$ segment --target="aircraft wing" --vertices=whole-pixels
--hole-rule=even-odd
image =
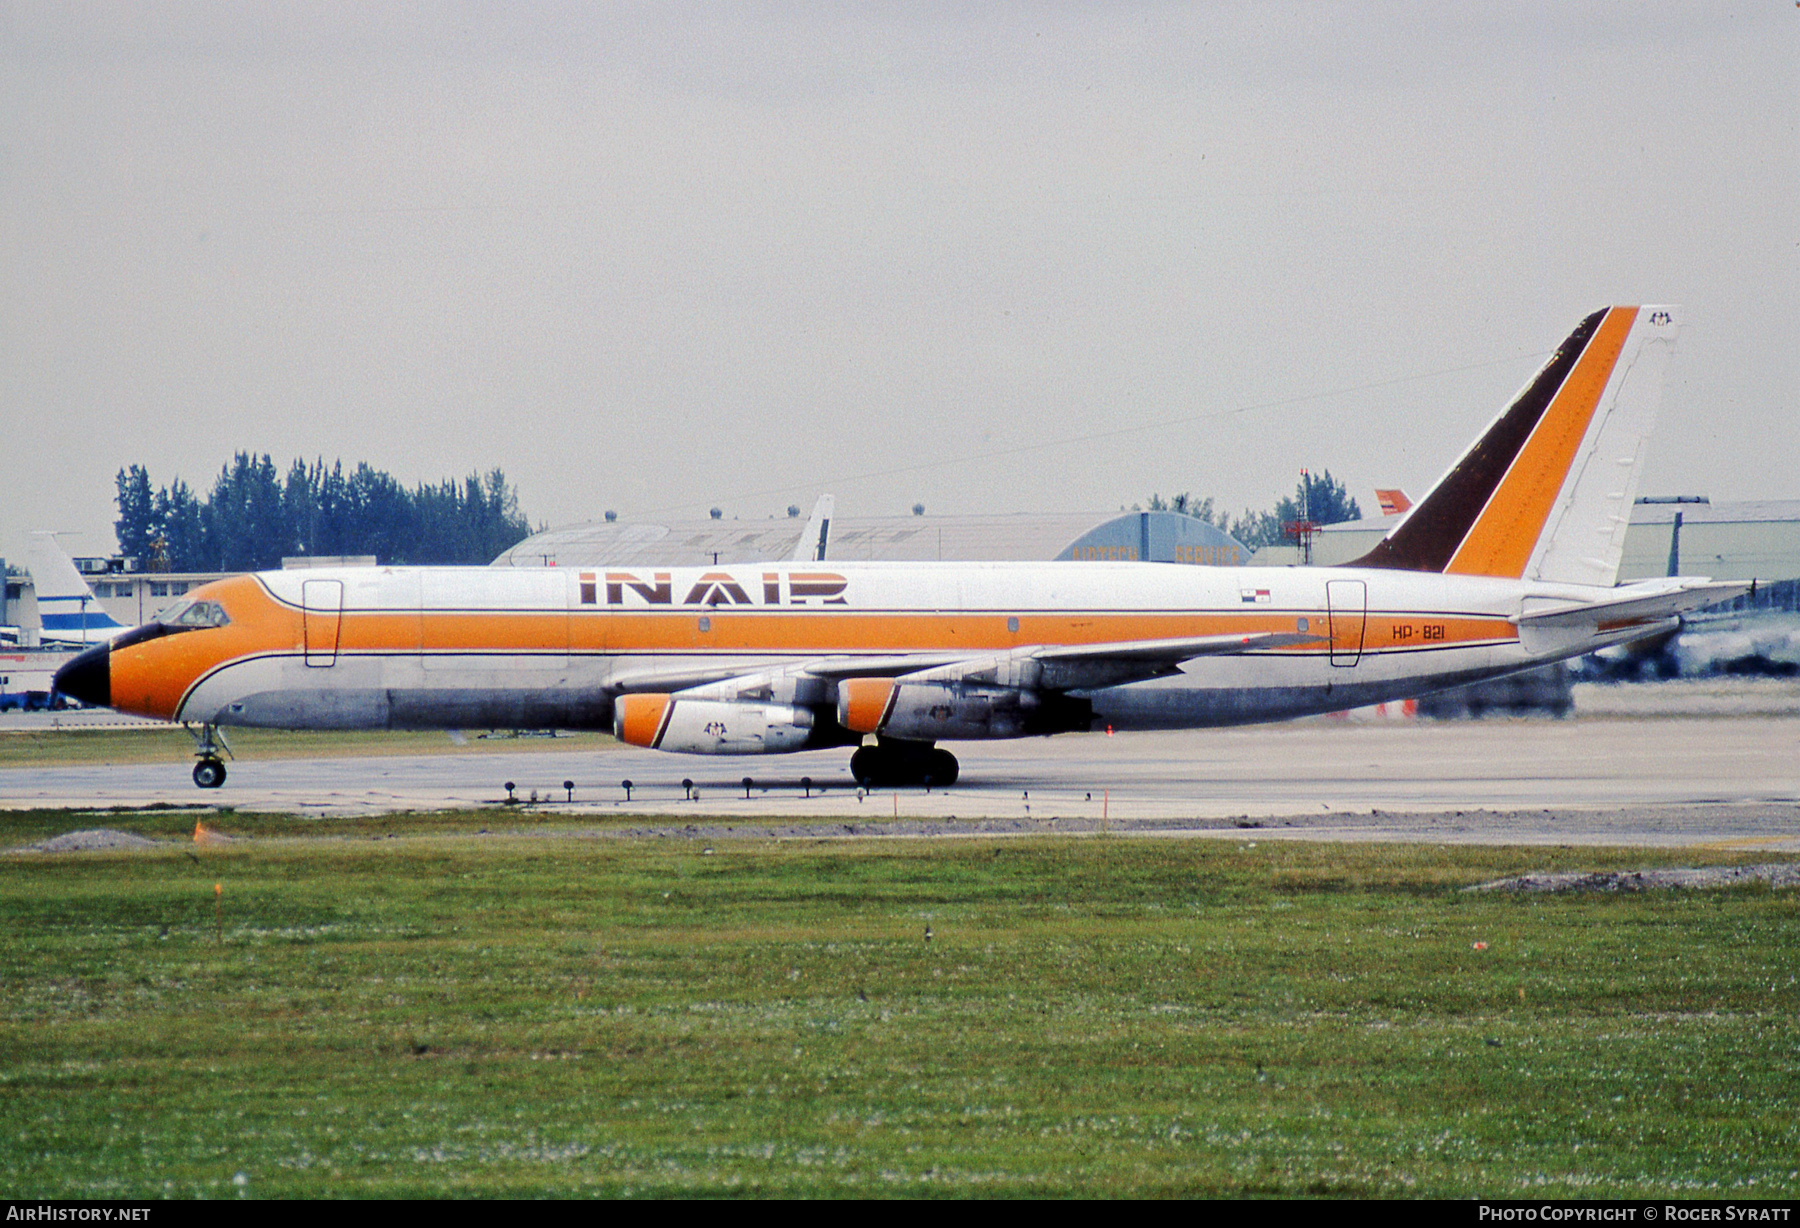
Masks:
[[[607,689],[613,693],[683,693],[692,697],[733,698],[793,689],[795,684],[821,686],[858,678],[905,678],[909,680],[1057,690],[1115,685],[1175,673],[1183,661],[1203,656],[1239,654],[1325,641],[1325,637],[1298,633],[1260,633],[1059,646],[1033,645],[998,654],[936,653],[823,657],[760,668],[728,663],[700,669],[652,670],[621,675]]]
[[[973,684],[1051,691],[1066,691],[1121,685],[1177,673],[1182,662],[1204,656],[1242,654],[1308,643],[1324,643],[1325,637],[1295,633],[1236,634],[1077,645],[1023,647],[1006,654],[971,659],[906,674],[907,681]]]
[[[1209,636],[1052,647],[1032,650],[1033,658],[1042,661],[1080,661],[1091,660],[1153,662],[1177,665],[1184,661],[1202,656],[1239,654],[1311,643],[1325,643],[1326,637],[1292,632],[1214,635]]]
[[[839,656],[809,659],[761,667],[747,667],[740,662],[706,666],[629,672],[617,676],[606,688],[612,693],[684,692],[696,690],[728,692],[735,696],[776,679],[809,679],[824,683],[856,677],[894,677],[967,659],[968,653],[921,653],[886,656]]]
[[[915,654],[868,658],[835,658],[809,663],[804,670],[813,676],[833,679],[855,677],[899,677],[928,672],[936,680],[991,670],[1003,662],[1052,662],[1070,666],[1082,664],[1122,664],[1173,668],[1187,660],[1206,655],[1231,655],[1304,643],[1324,643],[1324,637],[1291,633],[1240,634],[1058,646],[1027,646],[1002,654]]]

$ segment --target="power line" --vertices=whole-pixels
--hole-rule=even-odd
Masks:
[[[1037,451],[1111,439],[1135,433],[1228,418],[1518,362],[1546,357],[1555,351],[1544,351],[1417,373],[1239,406],[1234,408],[1153,420],[1072,436],[1063,437],[847,475],[824,475],[802,483],[738,492],[725,497],[732,502],[846,486],[888,477],[1010,457]],[[717,497],[639,512],[644,517],[663,515],[718,502]]]

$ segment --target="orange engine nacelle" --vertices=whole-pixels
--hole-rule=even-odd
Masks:
[[[810,710],[781,704],[678,698],[664,693],[622,695],[615,701],[614,726],[618,739],[631,745],[670,752],[698,754],[746,754],[790,752],[805,749],[812,734],[813,717]]]

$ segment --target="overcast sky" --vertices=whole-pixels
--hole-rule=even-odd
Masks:
[[[30,529],[67,529],[74,554],[111,551],[115,472],[132,462],[205,490],[234,450],[373,463],[409,483],[503,467],[534,522],[704,513],[761,518],[830,490],[843,514],[1104,509],[1182,490],[1261,509],[1292,488],[1301,467],[1332,470],[1371,512],[1375,484],[1421,493],[1585,313],[1608,303],[1680,302],[1688,323],[1670,371],[1644,492],[1800,499],[1800,8],[1785,1],[1677,4],[940,4],[7,5],[0,10],[0,554],[22,563]]]

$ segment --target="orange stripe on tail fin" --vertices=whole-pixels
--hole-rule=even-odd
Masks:
[[[1655,413],[1663,361],[1672,345],[1675,327],[1672,308],[1612,307],[1587,317],[1491,426],[1382,542],[1349,565],[1604,585],[1614,583],[1646,436]]]
[[[1381,512],[1385,516],[1392,516],[1404,513],[1412,507],[1412,503],[1403,490],[1377,488],[1375,492]]]
[[[1568,377],[1563,382],[1445,570],[1450,573],[1521,578],[1611,378],[1637,313],[1636,308],[1613,308],[1604,313],[1600,325]]]

